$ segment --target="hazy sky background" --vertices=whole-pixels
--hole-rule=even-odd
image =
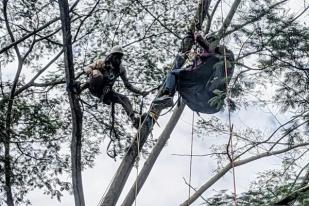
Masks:
[[[146,206],[153,206],[178,205],[188,197],[188,187],[184,182],[183,178],[189,179],[189,157],[176,156],[172,154],[189,154],[191,141],[191,125],[192,111],[186,108],[167,145],[163,150],[139,195],[137,205]],[[83,172],[83,181],[86,205],[97,205],[99,201],[120,163],[120,161],[115,162],[104,153],[96,158],[95,167],[87,170]],[[264,128],[265,135],[271,133],[277,124],[269,112],[258,108],[250,108],[252,109],[234,113],[232,116],[235,130],[246,127]],[[280,163],[277,158],[272,158],[266,158],[244,166],[236,168],[237,184],[237,192],[243,192],[247,190],[250,181],[254,180],[257,172],[265,170],[266,160],[268,169],[276,168]],[[216,167],[216,162],[209,157],[194,157],[192,171],[192,186],[198,187],[205,183],[214,174],[213,172]],[[195,135],[193,153],[196,154],[205,154],[210,153],[209,145],[221,143],[226,144],[228,140],[228,136],[215,137],[207,136],[203,138],[197,138]],[[43,196],[38,191],[29,196],[34,206],[40,206],[44,201],[44,206],[73,205],[73,196],[65,195],[61,203],[58,203],[56,199],[50,200],[48,196]],[[230,172],[208,190],[207,194],[212,194],[217,191],[222,190],[232,190],[232,175]],[[134,168],[131,173],[128,183],[123,192],[118,202],[119,206],[136,177],[136,169]],[[163,126],[167,122],[169,115],[159,120],[159,124]],[[153,135],[158,136],[162,128],[155,127]],[[219,113],[217,116],[227,120],[227,113]],[[202,201],[198,200],[192,205],[199,205]],[[106,144],[101,148],[105,151]],[[71,177],[67,177],[69,182]],[[142,165],[140,162],[140,170]]]

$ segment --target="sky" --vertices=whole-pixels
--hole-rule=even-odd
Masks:
[[[144,206],[153,206],[178,205],[188,198],[188,188],[183,179],[184,177],[188,182],[190,166],[189,157],[177,156],[173,154],[189,154],[191,141],[191,125],[192,111],[186,108],[167,144],[160,155],[137,199],[137,205]],[[111,180],[121,161],[116,162],[103,153],[95,159],[95,167],[88,169],[83,172],[83,182],[86,205],[97,205]],[[265,133],[269,133],[277,126],[269,112],[258,108],[251,108],[248,110],[235,113],[232,116],[232,120],[235,125],[235,130],[244,127],[251,127],[264,128]],[[268,169],[277,168],[279,163],[277,158],[266,158],[236,169],[237,184],[237,192],[243,192],[247,190],[250,182],[256,178],[257,172],[264,171],[265,160],[267,160]],[[199,187],[212,177],[216,168],[216,162],[209,157],[194,157],[192,169],[192,186]],[[217,137],[207,136],[203,138],[198,138],[195,134],[193,145],[193,154],[205,154],[210,153],[209,146],[220,142],[227,143],[228,137]],[[48,196],[42,196],[37,190],[29,196],[34,206],[40,206],[44,201],[44,206],[68,206],[74,204],[74,200],[72,195],[66,195],[59,204],[56,199],[51,200]],[[232,191],[233,186],[232,181],[232,173],[229,172],[205,193],[205,198],[221,190],[228,190]],[[134,167],[131,174],[117,205],[120,205],[130,187],[135,180],[137,172]],[[169,117],[169,115],[159,120],[159,125],[165,125]],[[225,119],[227,124],[227,112],[222,112],[216,116]],[[158,129],[157,125],[154,131],[154,135],[158,136],[163,127]],[[191,205],[196,206],[202,204],[202,198]],[[105,150],[106,144],[101,148]],[[139,168],[143,165],[141,161]],[[69,181],[71,177],[67,177]]]
[[[178,205],[188,198],[188,187],[184,182],[183,177],[188,181],[189,175],[189,157],[177,156],[172,154],[189,154],[191,141],[191,126],[192,111],[187,107],[172,134],[167,144],[160,155],[137,199],[137,205],[142,206],[166,206]],[[102,147],[102,154],[97,156],[94,167],[86,169],[83,173],[83,181],[85,200],[87,206],[97,205],[111,180],[121,161],[116,162],[105,154],[106,142]],[[278,123],[267,109],[256,106],[245,109],[232,114],[232,120],[236,129],[248,127],[262,128],[266,135],[270,133],[276,128]],[[280,166],[280,161],[275,157],[259,160],[236,168],[236,182],[238,194],[247,190],[251,181],[255,180],[258,172],[262,172],[266,169],[273,169]],[[212,177],[217,166],[215,161],[209,157],[194,157],[192,169],[192,186],[199,187]],[[27,196],[31,201],[33,206],[69,206],[74,205],[74,199],[72,195],[66,193],[60,202],[45,195],[42,195],[42,191],[34,191]],[[205,154],[210,153],[210,145],[215,144],[219,142],[226,143],[229,136],[212,137],[214,136],[206,136],[199,139],[195,134],[194,139],[193,154]],[[218,191],[226,189],[232,191],[233,186],[232,181],[232,174],[230,171],[204,194],[206,198]],[[137,171],[134,167],[117,205],[120,205],[130,187],[135,180]],[[154,136],[159,136],[171,113],[159,119],[159,123],[162,127],[156,126],[154,130]],[[271,108],[278,118],[283,121],[285,118],[283,114],[278,113],[279,108]],[[293,10],[297,10],[301,5],[301,1],[294,1],[290,5]],[[216,114],[227,123],[227,111]],[[14,74],[14,69],[8,69],[3,78],[8,78]],[[191,205],[196,206],[201,204],[202,200],[200,199]],[[16,68],[16,65],[13,63],[7,66],[10,68]],[[66,176],[67,180],[70,181],[72,177]],[[143,164],[143,159],[140,163],[140,170]]]

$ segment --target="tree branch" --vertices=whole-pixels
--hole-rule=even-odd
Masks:
[[[265,11],[254,18],[251,19],[251,20],[244,23],[240,25],[233,25],[231,30],[227,31],[225,34],[225,36],[229,35],[238,30],[242,28],[259,20],[270,12],[270,11],[283,3],[289,1],[287,0],[283,0],[281,1],[276,3],[268,7],[267,11],[266,9]]]
[[[32,36],[43,30],[51,25],[56,22],[60,20],[60,17],[57,17],[40,27],[30,33],[15,41],[11,41],[13,42],[9,45],[5,47],[0,50],[0,54],[1,54],[11,48],[14,47],[20,43],[26,40]],[[77,5],[80,0],[76,0],[74,4],[72,6],[70,10],[71,13],[73,10]]]
[[[222,27],[220,28],[218,32],[218,35],[221,39],[224,35],[225,36],[226,31],[228,27],[229,27],[234,16],[240,3],[241,3],[241,0],[235,0],[228,14],[223,23]]]
[[[56,61],[57,61],[59,57],[63,54],[64,50],[62,49],[47,65],[37,72],[37,74],[26,84],[20,88],[15,92],[14,96],[16,96],[23,92],[25,90],[34,85],[34,81],[45,71]],[[49,84],[48,86],[50,86]]]
[[[194,201],[198,199],[200,195],[201,195],[209,188],[214,184],[232,168],[232,164],[230,163],[223,168],[214,176],[202,186],[198,189],[196,193],[195,193],[187,200],[183,202],[180,206],[186,206],[191,205]],[[263,158],[280,154],[285,153],[294,149],[301,147],[305,147],[309,145],[309,143],[301,143],[303,144],[294,145],[294,146],[275,151],[270,151],[254,156],[241,160],[235,161],[234,163],[234,167],[237,167]]]
[[[62,27],[63,39],[64,58],[65,66],[65,75],[67,87],[69,88],[68,95],[70,104],[72,119],[72,129],[71,152],[71,160],[72,164],[71,166],[72,176],[73,192],[76,206],[84,206],[85,204],[83,190],[81,168],[82,170],[81,159],[81,154],[82,124],[82,120],[83,116],[77,95],[73,91],[72,87],[74,82],[74,70],[73,55],[72,46],[71,23],[71,19],[69,15],[70,12],[69,7],[68,0],[58,0],[59,5],[61,22]]]
[[[297,198],[306,192],[309,191],[309,185],[307,185],[303,187],[297,190],[296,190],[290,194],[274,204],[275,205],[284,206],[289,204],[289,203],[294,201],[298,199]]]
[[[154,14],[153,15],[151,11],[149,11],[149,9],[142,4],[139,0],[134,0],[139,4],[140,4],[143,9],[148,13],[156,20],[159,22],[162,27],[163,27],[172,34],[179,39],[181,39],[181,37],[179,36],[173,31],[163,23],[162,23],[160,19],[158,19]]]

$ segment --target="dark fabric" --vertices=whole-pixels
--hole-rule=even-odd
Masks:
[[[112,103],[117,103],[122,105],[126,112],[129,116],[133,113],[133,109],[132,105],[129,100],[126,96],[119,93],[113,91],[111,85],[109,85],[109,82],[105,80],[103,76],[94,76],[96,77],[91,77],[89,80],[89,89],[92,95],[93,95],[101,99],[103,98],[103,103],[110,105]]]
[[[171,72],[168,73],[164,84],[163,89],[162,95],[169,94],[167,95],[173,96],[175,94],[176,90],[176,77],[174,73],[175,72],[179,70],[183,64],[184,64],[185,60],[183,56],[178,54],[175,59]]]
[[[216,95],[212,92],[216,89],[223,91],[226,91],[225,84],[225,74],[224,59],[217,56],[219,55],[210,55],[204,59],[202,64],[192,68],[192,70],[181,70],[177,76],[177,80],[178,90],[184,101],[187,106],[193,110],[197,112],[210,114],[218,112],[221,108],[216,107],[209,104],[209,100]],[[231,77],[233,73],[234,67],[231,63],[228,69],[228,77]]]
[[[103,103],[110,105],[112,103],[117,103],[122,105],[128,116],[130,116],[132,115],[134,111],[133,110],[132,104],[131,104],[129,99],[126,96],[111,90],[105,95],[104,95],[103,99]]]
[[[101,97],[103,93],[104,87],[108,86],[107,82],[105,81],[104,80],[103,76],[101,75],[97,75],[99,76],[91,76],[88,81],[89,89],[90,93],[95,96],[99,98]]]

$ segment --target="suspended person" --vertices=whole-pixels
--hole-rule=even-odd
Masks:
[[[139,95],[145,96],[149,93],[146,91],[141,91],[132,85],[128,80],[125,68],[121,64],[124,53],[121,46],[114,46],[111,50],[105,59],[100,59],[86,67],[84,71],[87,75],[89,77],[86,83],[82,84],[80,88],[78,93],[81,93],[84,89],[88,88],[91,94],[99,98],[104,104],[108,104],[115,103],[121,104],[127,114],[133,123],[134,128],[138,128],[140,122],[140,118],[136,117],[131,103],[128,97],[122,94],[118,93],[113,90],[113,86],[118,77],[120,76],[126,88],[132,92]]]
[[[205,40],[198,31],[194,34],[185,38],[191,38],[203,49],[196,54],[192,64],[182,69],[180,65],[184,65],[186,53],[180,53],[177,55],[172,68],[167,77],[160,94],[154,102],[154,104],[162,109],[168,107],[173,106],[173,97],[177,89],[187,105],[194,111],[205,113],[216,113],[221,109],[222,105],[222,100],[220,105],[211,105],[209,101],[212,98],[216,96],[215,91],[217,90],[225,92],[226,88],[226,81],[225,66],[227,67],[227,75],[229,79],[232,76],[234,68],[234,64],[232,64],[234,60],[234,56],[232,52],[223,46],[217,46],[218,41],[215,35],[209,35]],[[224,54],[227,57],[225,62]]]

